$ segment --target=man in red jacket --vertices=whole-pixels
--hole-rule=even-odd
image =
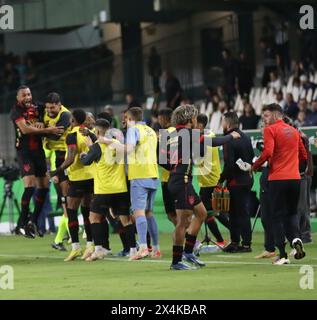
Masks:
[[[277,104],[271,104],[263,107],[263,120],[265,125],[264,134],[264,148],[261,155],[252,167],[253,171],[257,171],[264,162],[269,161],[269,196],[271,203],[271,211],[275,244],[280,253],[279,258],[274,264],[281,265],[290,263],[285,250],[285,237],[291,241],[291,245],[296,249],[295,259],[302,259],[305,255],[305,253],[302,242],[299,238],[299,229],[297,215],[297,207],[299,198],[300,184],[299,161],[307,161],[307,153],[299,133],[296,129],[287,124],[283,120],[283,113],[281,107]]]

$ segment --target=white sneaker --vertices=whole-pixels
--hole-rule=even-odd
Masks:
[[[203,245],[202,244],[199,240],[196,240],[195,245],[193,251],[195,255],[199,254],[200,250],[201,249]]]
[[[296,253],[296,249],[293,248],[289,254],[289,257],[294,257]]]
[[[290,264],[290,260],[287,258],[281,258],[280,260],[279,256],[275,261],[272,262],[273,265],[279,265]]]
[[[292,245],[296,252],[294,256],[294,258],[298,260],[304,258],[306,254],[304,250],[303,244],[301,240],[302,239],[296,238],[292,241]]]

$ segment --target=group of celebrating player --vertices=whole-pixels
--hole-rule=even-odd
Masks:
[[[173,255],[171,269],[178,270],[189,270],[206,265],[193,254],[197,235],[211,208],[211,194],[220,176],[220,165],[217,147],[240,137],[239,133],[233,132],[223,137],[214,137],[204,131],[207,122],[206,115],[199,115],[194,105],[181,106],[174,110],[166,109],[160,110],[159,119],[162,129],[158,134],[143,121],[143,110],[139,107],[131,107],[124,112],[124,122],[127,127],[123,132],[111,129],[111,117],[105,113],[99,114],[95,121],[91,122],[91,116],[81,109],[76,109],[71,112],[61,104],[60,96],[56,93],[49,93],[44,104],[34,104],[30,88],[22,86],[17,89],[17,100],[11,112],[11,118],[15,126],[17,154],[25,189],[21,201],[22,210],[17,228],[20,233],[27,237],[43,236],[38,228],[38,221],[48,190],[50,178],[61,189],[64,214],[61,219],[55,245],[63,250],[62,241],[65,232],[68,228],[73,248],[64,261],[71,261],[79,257],[87,261],[101,260],[110,253],[108,216],[116,217],[121,223],[124,236],[124,248],[131,261],[149,257],[158,258],[162,256],[159,245],[158,228],[153,212],[154,199],[159,185],[159,165],[162,166],[162,186],[164,205],[169,219],[175,226],[173,237]],[[87,243],[84,253],[80,246],[78,214],[79,206],[83,217]],[[197,165],[201,199],[196,193],[193,186],[193,170],[196,155],[206,160]],[[208,227],[218,235],[219,242],[223,241],[213,217],[208,219]],[[48,174],[45,152],[55,154]],[[30,215],[29,205],[36,188],[34,213]],[[153,247],[150,253],[147,238],[149,233]],[[217,217],[224,225],[228,225],[227,218]],[[192,129],[198,129],[199,135],[195,135]],[[195,155],[197,145],[199,152]]]

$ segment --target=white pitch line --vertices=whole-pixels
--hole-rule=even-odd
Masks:
[[[271,266],[273,265],[269,262],[265,263],[257,262],[235,261],[230,261],[204,260],[205,263],[210,265],[214,264],[235,265],[256,265]],[[155,260],[145,259],[137,261],[132,262],[127,259],[115,258],[107,257],[103,260],[106,261],[121,262],[140,263],[160,263],[169,264],[171,260]],[[24,258],[37,259],[41,258],[46,259],[57,259],[62,261],[64,257],[52,256],[43,256],[35,255],[37,256],[28,255],[24,255],[4,254],[0,254],[0,257],[17,258]],[[317,265],[309,264],[290,264],[288,265],[283,265],[286,267],[299,267],[308,265],[312,267],[317,267]],[[311,258],[314,259],[316,258]]]
[[[232,259],[230,258],[237,259],[242,258],[242,256],[228,255],[214,255],[217,257],[223,258],[227,258]]]

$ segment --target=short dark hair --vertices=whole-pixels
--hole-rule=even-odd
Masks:
[[[208,121],[208,116],[204,114],[200,113],[202,114],[198,114],[197,118],[197,122],[203,125],[204,129],[207,125]]]
[[[231,128],[238,128],[239,126],[239,119],[236,112],[230,111],[224,114],[224,119],[229,123]]]
[[[143,112],[142,108],[138,107],[133,107],[129,109],[128,108],[128,112],[135,121],[142,121],[143,119]]]
[[[25,85],[20,85],[17,89],[17,94],[18,94],[20,90],[29,89],[29,87]]]
[[[265,105],[262,109],[263,113],[264,111],[277,112],[283,114],[283,111],[280,105],[276,103],[270,103],[272,104]]]
[[[61,102],[61,99],[59,94],[55,92],[52,92],[48,94],[46,98],[46,103],[57,104]]]
[[[84,123],[86,119],[86,112],[82,109],[75,109],[72,113],[72,115],[75,119],[78,124],[80,125]]]
[[[110,125],[112,123],[112,119],[111,115],[107,112],[103,111],[105,112],[102,112],[97,115],[97,119],[104,119],[108,121]]]
[[[100,127],[104,130],[108,130],[110,128],[110,124],[108,120],[104,119],[97,119],[95,125],[95,127]]]
[[[173,111],[171,108],[162,108],[164,109],[160,109],[158,112],[158,116],[166,117],[167,119],[171,120],[172,115]]]

